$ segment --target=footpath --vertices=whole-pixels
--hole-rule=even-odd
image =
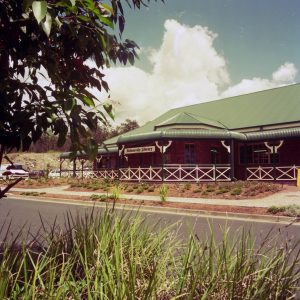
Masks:
[[[300,189],[295,188],[289,191],[283,191],[273,195],[258,199],[249,199],[237,200],[221,199],[199,198],[168,197],[167,198],[167,202],[196,204],[219,205],[239,206],[248,207],[254,207],[267,208],[273,206],[300,205]],[[83,197],[89,197],[94,194],[101,195],[106,195],[106,193],[102,193],[85,191],[76,191],[68,190],[70,186],[55,186],[57,187],[37,188],[15,188],[11,189],[11,192],[33,192],[50,194],[57,195],[66,196]],[[158,196],[143,195],[121,194],[120,198],[123,199],[133,200],[150,201],[160,201],[160,197]]]

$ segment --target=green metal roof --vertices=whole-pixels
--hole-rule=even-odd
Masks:
[[[274,130],[264,131],[251,132],[247,133],[241,133],[236,131],[220,130],[213,130],[191,129],[182,129],[178,130],[174,129],[162,131],[154,131],[143,134],[137,134],[129,136],[120,136],[118,139],[118,143],[141,142],[143,141],[165,139],[220,139],[225,140],[232,139],[240,141],[253,141],[274,139],[291,138],[296,137],[300,137],[300,126],[295,128],[287,128]]]
[[[237,132],[222,130],[214,130],[192,129],[182,129],[178,130],[174,130],[156,131],[149,132],[146,134],[139,134],[128,136],[119,136],[118,143],[138,142],[150,140],[173,139],[222,139],[226,140],[227,139],[231,139],[246,140],[246,135]]]
[[[280,139],[287,138],[300,137],[300,127],[296,127],[298,128],[287,128],[275,130],[263,131],[247,133],[245,134],[247,138],[248,141],[266,140],[271,139]]]

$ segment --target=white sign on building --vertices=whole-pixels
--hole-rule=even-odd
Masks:
[[[127,148],[124,150],[124,154],[126,155],[130,154],[145,153],[155,152],[155,146],[148,146],[144,147],[141,147]]]

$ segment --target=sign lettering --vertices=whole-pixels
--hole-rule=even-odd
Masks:
[[[155,152],[155,146],[148,146],[144,147],[141,147],[127,148],[124,150],[124,154],[126,155],[130,154],[145,153]]]

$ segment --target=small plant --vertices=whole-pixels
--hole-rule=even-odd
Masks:
[[[139,187],[141,187],[145,190],[147,190],[149,188],[149,184],[145,182],[141,182],[143,183],[140,183]]]
[[[137,194],[140,194],[144,192],[144,187],[143,186],[139,186],[136,191]]]
[[[185,191],[186,190],[190,190],[191,188],[191,183],[187,182],[189,183],[185,183],[184,186]]]
[[[133,193],[133,188],[131,187],[130,186],[127,190],[127,192],[131,193],[132,191]]]
[[[274,214],[276,214],[280,212],[284,212],[285,211],[285,207],[284,206],[280,207],[274,206],[272,206],[268,208],[267,212]]]
[[[90,199],[94,201],[99,199],[100,195],[96,194],[92,194],[90,197]]]
[[[193,190],[193,193],[201,193],[202,192],[201,188],[195,188],[197,189]]]
[[[209,185],[208,187],[207,185],[206,192],[210,193],[215,191],[215,187],[213,185]]]
[[[168,193],[168,186],[163,184],[163,185],[160,186],[159,192],[160,198],[162,202],[166,202]]]
[[[273,206],[269,207],[267,211],[273,214],[276,214],[282,212],[285,216],[294,217],[299,217],[300,215],[300,206],[293,204],[295,205],[281,206],[282,207]]]
[[[284,207],[285,209],[284,214],[285,216],[294,217],[299,217],[300,215],[300,206],[295,204],[293,205],[289,205]]]
[[[139,185],[135,184],[132,186],[132,189],[138,189]]]
[[[23,192],[21,193],[20,194],[20,195],[31,196],[38,196],[46,194],[45,192]]]
[[[241,187],[237,187],[233,189],[230,194],[236,196],[241,194],[242,192],[242,191]]]
[[[107,201],[108,198],[107,195],[100,195],[99,201],[103,202]]]
[[[108,197],[109,196],[105,195],[92,194],[90,197],[90,198],[92,201],[96,201],[98,200],[102,202],[106,201],[108,198]]]
[[[117,200],[120,198],[121,192],[121,187],[120,185],[116,185],[112,187],[110,193],[111,193],[110,198],[116,201]]]
[[[229,192],[229,189],[228,189],[224,187],[220,187],[219,190],[216,191],[216,194],[224,194]]]

